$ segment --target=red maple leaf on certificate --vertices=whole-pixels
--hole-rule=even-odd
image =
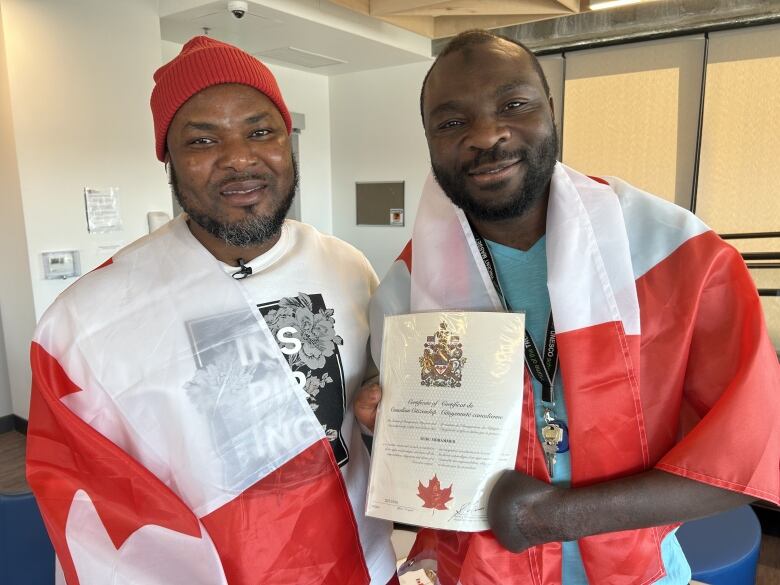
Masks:
[[[418,480],[418,492],[417,496],[423,500],[423,507],[440,510],[448,510],[446,503],[453,499],[451,496],[452,484],[447,488],[442,489],[438,478],[435,474],[426,487]]]

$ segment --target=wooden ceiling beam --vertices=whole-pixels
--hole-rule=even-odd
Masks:
[[[365,15],[370,15],[370,0],[331,0],[332,3]]]
[[[445,5],[450,2],[447,0],[370,0],[370,15],[379,17],[386,16],[429,15],[425,11],[430,10],[440,5]],[[418,14],[416,11],[424,11]]]
[[[550,18],[550,14],[538,14],[534,15],[529,14],[525,15],[499,16],[455,17],[440,17],[435,19],[434,36],[431,38],[438,39],[453,36],[467,30],[476,29],[492,29],[496,28],[516,25]]]
[[[410,31],[430,38],[434,38],[435,28],[434,18],[426,16],[391,16],[387,17],[382,17],[382,20],[389,23]]]
[[[547,18],[579,12],[581,0],[385,0],[330,0],[334,3],[359,13],[372,16],[429,38],[441,38],[454,35],[465,30],[476,28],[492,28],[515,25]]]
[[[376,8],[378,0],[371,0],[372,14],[376,16],[412,16],[421,15],[439,17],[462,16],[492,16],[538,14],[564,14],[571,13],[574,9],[563,5],[563,2],[574,2],[579,4],[579,0],[483,0],[479,2],[464,0],[451,0],[430,5],[402,9],[394,2],[386,6],[393,6],[392,12],[384,7],[381,11]]]
[[[581,0],[557,0],[557,2],[565,8],[569,9],[572,13],[577,13],[581,12],[582,8],[588,5],[588,3]]]

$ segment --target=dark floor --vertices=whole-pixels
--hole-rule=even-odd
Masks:
[[[12,431],[0,434],[0,492],[4,493],[8,493],[29,491],[29,487],[25,479],[25,467],[24,463],[25,445],[25,436],[15,431]]]
[[[14,431],[0,434],[0,492],[4,493],[25,491],[29,490],[24,474],[25,436]],[[763,535],[756,585],[780,585],[780,536]]]
[[[762,539],[762,543],[757,574],[756,585],[780,585],[780,537],[764,535]]]

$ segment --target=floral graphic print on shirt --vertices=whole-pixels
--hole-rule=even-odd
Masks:
[[[260,311],[277,342],[300,386],[306,393],[306,397],[333,449],[337,462],[341,466],[347,462],[349,457],[346,444],[341,434],[341,428],[344,416],[346,397],[343,369],[339,349],[344,340],[336,333],[334,311],[326,307],[321,294],[310,294],[300,293],[295,297],[286,297],[276,301],[258,305]]]

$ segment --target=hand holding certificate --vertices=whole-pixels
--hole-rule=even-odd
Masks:
[[[387,317],[385,321],[381,368],[382,400],[378,412],[373,449],[367,505],[368,515],[420,526],[463,531],[487,530],[487,497],[502,470],[514,468],[518,443],[523,395],[523,357],[524,315],[515,313],[432,312]]]

